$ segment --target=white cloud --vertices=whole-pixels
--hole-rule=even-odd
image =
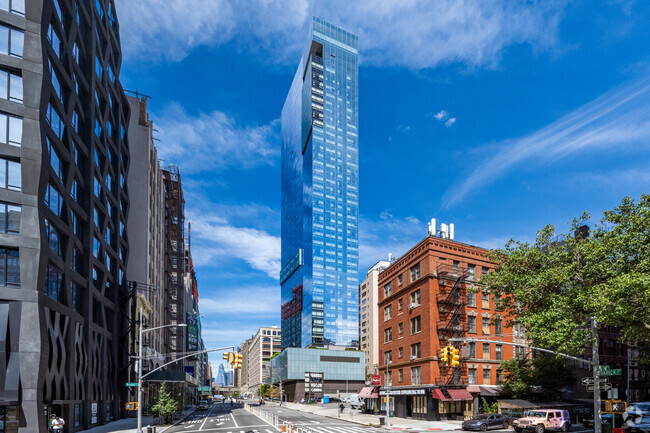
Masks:
[[[442,121],[448,117],[448,114],[446,110],[443,110],[434,115],[434,116],[437,120]]]
[[[199,306],[200,314],[208,318],[213,315],[231,314],[235,315],[239,314],[252,315],[279,315],[280,309],[280,293],[279,286],[268,287],[264,286],[246,286],[229,289],[223,288],[215,292],[211,292],[211,296],[200,296],[199,301]],[[245,295],[245,301],[243,301],[242,295]]]
[[[117,0],[117,9],[121,24],[122,41],[127,59],[154,61],[164,60],[179,61],[200,45],[215,46],[234,41],[244,48],[265,53],[264,59],[273,63],[296,64],[304,46],[306,32],[312,15],[319,16],[358,35],[362,61],[373,65],[404,66],[415,70],[458,62],[474,67],[496,67],[505,47],[517,44],[528,44],[537,49],[547,49],[557,43],[558,25],[563,12],[564,1],[530,2],[514,2],[506,0],[380,0],[369,2],[294,0],[276,2],[265,0]]]
[[[565,157],[577,151],[588,152],[606,148],[628,148],[633,145],[648,147],[650,140],[650,75],[618,87],[577,109],[547,126],[527,136],[499,143],[500,151],[489,157],[482,160],[465,180],[449,189],[443,197],[443,205],[449,207],[460,202],[470,194],[477,191],[508,171],[512,171],[513,167],[527,161],[544,162],[548,163]]]
[[[237,259],[245,261],[249,266],[265,273],[275,280],[279,277],[280,267],[280,238],[272,235],[261,229],[246,227],[236,226],[223,217],[208,215],[194,215],[190,220],[192,224],[192,255],[196,266],[203,266],[218,265],[225,259]]]
[[[246,169],[260,165],[271,164],[275,162],[280,146],[276,143],[278,134],[276,130],[279,123],[277,120],[265,125],[249,127],[238,125],[234,119],[225,113],[218,111],[191,116],[178,103],[172,103],[153,117],[161,140],[157,146],[161,157],[180,166],[183,171],[191,173],[233,166]]]
[[[449,128],[450,127],[456,122],[456,118],[449,118],[444,124],[445,126]]]

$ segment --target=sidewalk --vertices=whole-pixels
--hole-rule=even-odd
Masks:
[[[136,433],[137,429],[137,417],[131,417],[114,421],[104,425],[99,426],[86,430],[81,431],[80,433]],[[193,412],[193,409],[186,409],[181,413],[181,417],[171,425],[156,425],[154,424],[157,420],[154,416],[142,416],[142,428],[144,433],[147,432],[146,427],[150,425],[156,427],[156,433],[162,433],[172,426],[178,423]]]
[[[338,404],[326,404],[322,406],[319,404],[304,404],[288,402],[283,405],[290,409],[327,417],[334,419],[365,425],[370,425],[379,426],[380,422],[379,417],[386,419],[385,415],[364,414],[353,410],[347,406],[339,418],[338,411]],[[437,421],[431,421],[391,417],[390,419],[391,429],[404,430],[460,430],[462,421],[451,420]]]

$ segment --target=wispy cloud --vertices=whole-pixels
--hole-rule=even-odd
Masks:
[[[587,152],[605,148],[626,147],[633,145],[649,146],[650,140],[650,75],[622,85],[570,113],[549,125],[527,136],[498,143],[499,150],[491,157],[483,160],[464,181],[448,190],[443,197],[443,206],[449,207],[459,203],[472,193],[489,184],[517,165],[530,161],[546,163],[561,159],[577,151]]]
[[[279,315],[280,309],[280,293],[279,286],[239,286],[234,288],[221,288],[218,292],[214,292],[206,296],[200,296],[199,301],[200,313],[206,317],[222,314],[270,315]],[[246,302],[242,302],[242,294],[246,297]]]
[[[448,128],[452,126],[456,121],[457,119],[454,117],[450,117],[448,111],[446,110],[442,110],[432,116],[437,120],[443,125]]]
[[[121,22],[122,41],[127,58],[157,62],[161,60],[177,61],[182,59],[198,46],[215,46],[234,41],[243,49],[265,51],[267,61],[295,64],[302,50],[306,31],[312,15],[319,16],[360,36],[361,60],[369,64],[403,66],[416,70],[456,62],[475,67],[496,67],[506,46],[528,44],[537,49],[547,49],[557,44],[558,26],[563,14],[564,1],[528,2],[514,2],[506,0],[469,0],[460,2],[456,0],[380,0],[369,2],[298,0],[271,2],[264,0],[117,0],[117,8]]]
[[[380,260],[387,260],[389,252],[395,257],[399,257],[415,245],[418,241],[423,239],[427,234],[427,224],[412,216],[401,218],[393,216],[389,211],[383,211],[377,219],[362,217],[359,226],[360,268],[362,272]]]
[[[273,279],[278,279],[280,268],[280,238],[272,235],[262,229],[243,226],[234,224],[224,217],[204,214],[195,214],[191,216],[192,230],[192,249],[194,261],[197,266],[219,266],[233,259],[241,260],[245,262],[252,268],[265,273]]]
[[[189,115],[180,104],[172,103],[153,117],[161,140],[158,145],[159,154],[163,159],[171,161],[180,166],[184,172],[192,173],[234,166],[245,169],[261,165],[274,164],[279,151],[278,136],[278,120],[259,126],[240,126],[234,119],[224,112],[200,113],[195,116]]]

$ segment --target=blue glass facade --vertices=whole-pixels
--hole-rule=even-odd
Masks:
[[[310,32],[310,39],[293,81],[282,111],[282,229],[282,268],[280,277],[282,305],[282,348],[334,345],[358,346],[358,160],[358,72],[357,37],[314,16]]]

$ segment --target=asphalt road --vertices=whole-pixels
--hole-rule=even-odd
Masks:
[[[208,411],[196,411],[177,425],[167,430],[167,432],[174,433],[182,432],[184,433],[209,432],[232,433],[276,433],[279,431],[269,424],[242,408],[242,404],[237,404],[231,407],[230,403],[216,403],[209,406]]]

